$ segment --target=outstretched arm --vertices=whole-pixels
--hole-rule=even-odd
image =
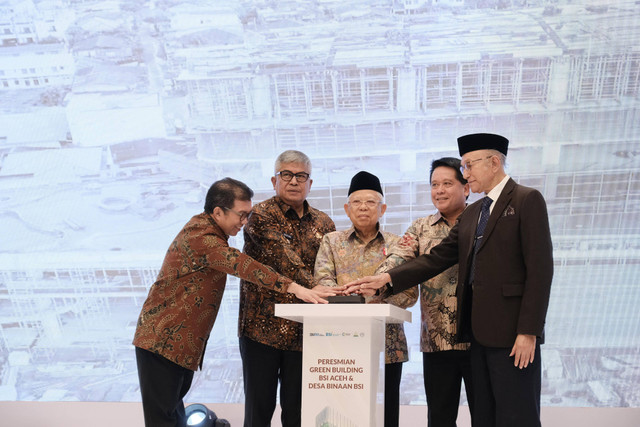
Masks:
[[[329,296],[335,296],[337,293],[330,288],[322,286],[317,286],[312,289],[306,288],[292,281],[288,288],[288,292],[293,294],[299,299],[306,302],[315,304],[320,303],[325,304],[329,302],[325,298]]]
[[[364,277],[348,283],[345,286],[345,294],[355,293],[367,296],[371,296],[375,294],[377,290],[381,288],[391,281],[391,278],[388,273],[382,273],[377,275]]]
[[[268,265],[272,265],[271,260],[276,257],[273,261],[277,263],[277,271],[289,277],[298,283],[311,289],[315,284],[313,277],[313,261],[304,256],[313,252],[314,257],[323,235],[328,232],[335,230],[335,224],[327,217],[320,217],[314,227],[315,233],[297,237],[289,231],[280,212],[275,209],[254,210],[244,228],[245,249],[259,260],[264,262],[269,259]]]

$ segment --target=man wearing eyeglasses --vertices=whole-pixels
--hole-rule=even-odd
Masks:
[[[133,343],[135,347],[145,423],[146,427],[181,427],[186,425],[185,410],[182,400],[190,388],[195,371],[202,366],[205,349],[219,309],[228,273],[254,283],[259,287],[267,287],[274,293],[294,296],[311,303],[326,302],[323,298],[333,293],[307,289],[228,245],[228,236],[235,236],[246,222],[251,208],[252,190],[242,182],[227,177],[214,183],[207,193],[203,212],[191,218],[178,234],[168,249],[156,282],[151,287],[138,319]]]
[[[239,344],[243,367],[245,402],[244,427],[270,427],[275,408],[278,382],[280,386],[281,423],[283,427],[299,427],[301,422],[302,370],[302,327],[299,323],[274,316],[274,304],[295,303],[294,298],[264,289],[248,281],[241,280],[239,323]],[[310,160],[303,152],[288,150],[279,155],[275,163],[275,173],[271,180],[276,196],[255,205],[244,229],[245,253],[305,287],[324,292],[340,292],[316,284],[313,278],[313,268],[317,252],[324,234],[335,231],[335,225],[328,215],[310,206],[306,199],[312,185]]]
[[[352,178],[348,192],[348,201],[343,207],[353,225],[347,230],[332,232],[324,236],[315,263],[315,277],[318,283],[331,287],[340,287],[357,278],[373,274],[378,266],[386,257],[389,247],[398,241],[398,235],[381,230],[379,222],[387,207],[383,202],[382,188],[379,179],[369,172],[361,171]],[[399,394],[403,363],[408,360],[408,348],[403,324],[387,324],[386,328],[385,351],[385,382],[384,427],[397,427],[399,423]],[[389,303],[404,308],[412,306],[417,302],[418,288],[412,288],[385,300],[378,297],[367,297],[367,303]]]
[[[456,319],[459,339],[471,339],[471,359],[474,394],[474,427],[540,426],[541,359],[540,346],[544,340],[544,328],[553,273],[552,246],[546,204],[539,191],[517,184],[504,170],[508,140],[502,136],[482,133],[468,135],[458,138],[463,174],[473,192],[486,194],[484,198],[471,205],[463,212],[447,237],[428,254],[422,255],[380,275],[367,277],[349,284],[347,292],[358,290],[367,293],[386,286],[385,292],[397,293],[438,274],[455,263],[459,263],[457,294],[459,311]]]

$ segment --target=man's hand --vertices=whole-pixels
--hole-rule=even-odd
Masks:
[[[522,369],[527,367],[530,362],[531,364],[534,360],[536,345],[536,335],[517,334],[516,340],[509,356],[515,356],[514,362],[514,366]]]
[[[317,285],[312,288],[312,289],[322,295],[325,296],[343,295],[344,293],[343,292],[345,288],[345,286],[331,286],[321,285]]]
[[[292,293],[299,299],[306,302],[315,304],[319,303],[326,304],[329,302],[325,298],[329,296],[334,296],[337,294],[334,288],[323,286],[317,286],[312,289],[309,289],[294,282],[290,283],[287,292]]]
[[[344,294],[350,294],[354,293],[369,296],[373,295],[377,289],[381,288],[391,281],[391,276],[387,273],[383,273],[377,275],[364,277],[348,283],[345,286]]]

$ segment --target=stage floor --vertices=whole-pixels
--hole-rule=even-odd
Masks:
[[[89,425],[93,427],[143,427],[141,403],[87,402],[12,402],[2,401],[0,405],[0,414],[2,414],[2,425],[26,427],[83,427]],[[546,427],[568,427],[572,426],[589,427],[637,427],[640,423],[640,408],[583,408],[561,407],[543,407],[542,412],[542,424]],[[400,425],[405,427],[427,426],[426,406],[402,406]],[[243,413],[242,404],[206,404],[221,418],[227,419],[233,427],[242,426]],[[461,406],[458,421],[458,427],[470,427],[470,422],[467,407]],[[280,427],[278,410],[271,427]]]

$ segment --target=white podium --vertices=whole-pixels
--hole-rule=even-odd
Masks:
[[[384,427],[384,375],[380,375],[384,368],[385,323],[400,323],[411,320],[411,312],[388,304],[275,304],[275,316],[303,323],[302,423],[302,427]]]

